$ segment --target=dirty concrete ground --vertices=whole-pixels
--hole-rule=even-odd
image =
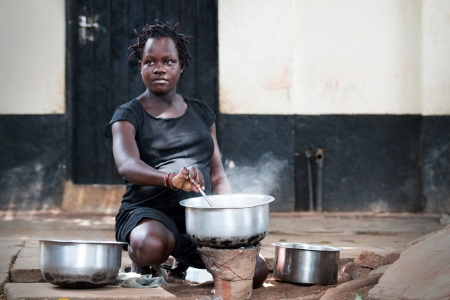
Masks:
[[[0,283],[2,298],[12,299],[57,299],[61,298],[78,299],[167,299],[172,298],[197,299],[208,299],[214,286],[211,280],[200,284],[184,285],[170,285],[163,288],[145,289],[128,289],[113,285],[101,288],[88,290],[72,290],[60,288],[44,282],[39,270],[38,239],[114,240],[114,215],[77,214],[60,211],[44,212],[22,212],[0,211]],[[348,213],[311,213],[271,213],[269,233],[262,242],[261,253],[267,260],[268,266],[272,268],[275,248],[271,243],[281,241],[285,242],[321,244],[339,247],[343,249],[340,255],[342,265],[358,258],[364,250],[383,256],[403,251],[408,243],[420,237],[445,227],[440,221],[440,216],[428,214]],[[253,291],[252,299],[318,299],[327,290],[335,286],[330,286],[294,284],[275,281],[271,273],[264,287]],[[350,291],[339,299],[355,299],[356,294],[366,297],[369,291],[375,285],[370,285]],[[130,263],[127,253],[123,252],[122,267]]]

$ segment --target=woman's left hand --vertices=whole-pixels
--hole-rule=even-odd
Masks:
[[[174,187],[186,191],[194,191],[199,193],[199,188],[205,190],[204,183],[204,179],[203,175],[200,170],[192,166],[187,168],[183,167],[177,175],[173,177],[172,182]]]

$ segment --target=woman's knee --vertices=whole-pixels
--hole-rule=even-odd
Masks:
[[[149,265],[161,263],[159,262],[164,259],[164,246],[161,240],[157,237],[153,236],[154,237],[143,238],[145,239],[139,238],[130,238],[130,243],[129,247],[134,257],[140,265]]]
[[[173,252],[175,241],[173,235],[165,226],[158,222],[153,220],[154,222],[140,222],[132,231],[129,236],[130,242],[129,248],[131,248],[130,257],[135,260],[136,263],[142,265],[149,265],[160,264],[167,260],[168,256]]]

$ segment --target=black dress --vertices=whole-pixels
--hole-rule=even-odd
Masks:
[[[136,141],[139,151],[141,160],[156,169],[168,173],[173,172],[178,173],[183,166],[193,166],[200,170],[204,176],[206,193],[210,194],[211,189],[210,172],[210,163],[214,150],[214,143],[210,133],[210,128],[215,121],[215,114],[204,102],[195,99],[184,97],[188,107],[185,114],[177,118],[167,119],[156,118],[148,114],[139,101],[134,99],[118,107],[105,131],[106,136],[112,140],[111,125],[116,121],[129,121],[136,129]],[[116,241],[129,242],[126,237],[142,218],[148,218],[155,219],[163,223],[174,235],[176,239],[176,244],[173,256],[179,261],[187,265],[199,268],[205,268],[196,250],[196,245],[191,242],[186,233],[184,207],[179,204],[180,201],[191,197],[198,197],[198,193],[179,190],[175,191],[167,187],[149,186],[140,186],[125,180],[126,190],[118,213],[116,217]]]

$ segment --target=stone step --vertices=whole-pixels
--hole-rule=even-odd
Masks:
[[[71,289],[63,288],[47,283],[6,283],[4,287],[4,293],[7,300],[21,300],[32,299],[36,300],[53,299],[61,299],[80,300],[93,299],[97,300],[150,299],[172,299],[176,298],[174,295],[166,291],[160,287],[153,288],[131,289],[123,288],[119,286],[110,285],[94,289]]]

